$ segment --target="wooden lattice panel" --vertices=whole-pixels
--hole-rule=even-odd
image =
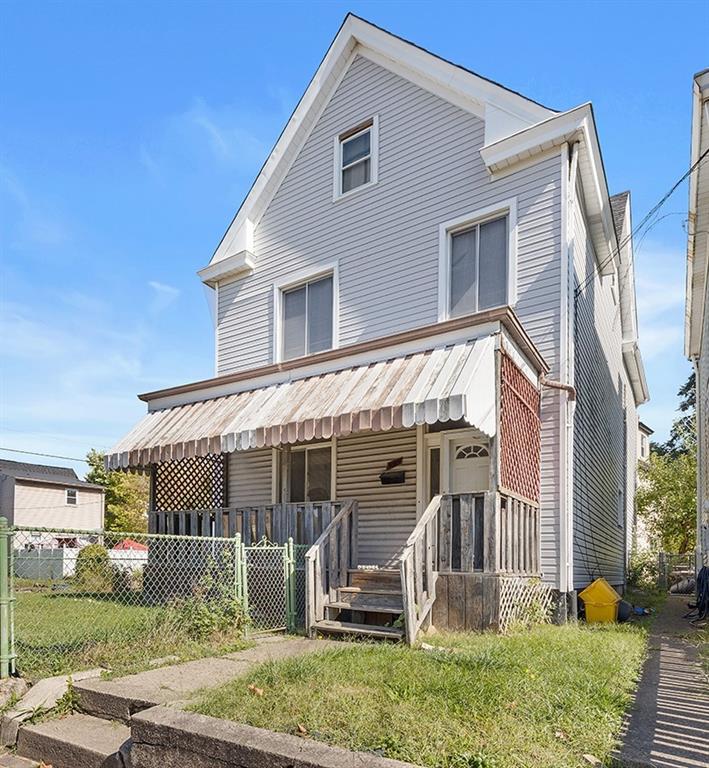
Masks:
[[[553,595],[552,588],[537,579],[532,579],[513,577],[503,577],[500,581],[500,598],[499,625],[500,631],[504,632],[516,624],[546,623],[550,621],[553,602]]]
[[[153,502],[152,506],[154,511],[205,510],[221,508],[226,506],[226,462],[223,454],[193,457],[153,465]]]
[[[500,456],[500,484],[503,488],[531,501],[538,501],[540,493],[540,464],[541,442],[540,407],[540,392],[522,372],[507,354],[502,353],[501,358]]]

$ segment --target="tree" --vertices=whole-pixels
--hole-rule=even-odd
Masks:
[[[683,553],[691,551],[695,547],[696,535],[696,488],[697,454],[695,377],[693,373],[677,393],[680,398],[679,410],[682,415],[673,423],[668,441],[661,444],[652,443],[648,464],[639,467],[640,482],[636,497],[638,514],[646,523],[655,545],[665,551]]]
[[[147,512],[149,501],[149,479],[146,475],[132,474],[117,471],[109,472],[104,467],[104,453],[91,449],[87,455],[87,459],[90,469],[86,476],[87,481],[103,486],[105,490],[105,522],[104,526],[106,530],[124,532],[142,532],[147,530]]]

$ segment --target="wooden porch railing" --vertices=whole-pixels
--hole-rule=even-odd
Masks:
[[[435,588],[437,576],[439,512],[441,508],[442,496],[435,496],[417,523],[406,543],[400,557],[400,570],[405,623],[406,641],[410,644],[414,642],[420,628],[432,609],[436,596]]]
[[[358,502],[351,499],[342,502],[338,513],[317,539],[305,555],[306,579],[306,629],[309,634],[313,631],[314,625],[325,618],[325,609],[328,604],[337,601],[337,589],[348,585],[348,570],[356,567],[358,562]]]
[[[201,510],[153,511],[149,512],[149,532],[154,533],[200,536],[233,537],[238,533],[247,546],[266,537],[275,543],[286,543],[291,536],[296,544],[313,544],[341,510],[342,502],[337,501],[273,504],[244,507]]]
[[[538,576],[541,571],[540,559],[541,541],[540,512],[538,504],[507,493],[500,492],[497,515],[498,529],[497,538],[496,569],[498,573],[526,576]]]

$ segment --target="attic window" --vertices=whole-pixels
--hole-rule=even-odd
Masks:
[[[78,493],[76,489],[66,489],[66,504],[74,506],[77,505],[78,499]]]
[[[378,120],[376,116],[338,135],[335,142],[335,184],[334,195],[335,199],[348,195],[356,190],[376,183],[377,179],[378,127]]]

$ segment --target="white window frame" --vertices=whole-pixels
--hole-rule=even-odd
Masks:
[[[274,320],[273,361],[277,363],[284,362],[282,345],[283,339],[283,296],[285,292],[298,288],[308,283],[331,276],[333,281],[333,321],[331,350],[339,348],[339,262],[333,262],[317,270],[303,271],[290,275],[273,285],[274,296],[273,300],[274,312]],[[305,357],[310,356],[306,353]]]
[[[282,452],[281,457],[290,467],[290,460],[292,452],[330,448],[331,456],[330,501],[336,500],[336,478],[337,462],[336,439],[334,436],[331,440],[327,441],[293,445],[289,446],[289,450]],[[284,485],[285,489],[284,499],[284,503],[291,503],[291,470],[287,469],[281,472],[285,479]],[[307,459],[306,461],[306,474],[307,472]],[[302,502],[292,502],[293,503],[304,503]],[[323,503],[321,502],[311,502],[314,503]]]
[[[438,322],[450,319],[450,281],[452,236],[478,225],[506,216],[508,220],[507,277],[507,305],[515,307],[517,300],[517,198],[511,198],[493,205],[482,208],[460,217],[450,220],[439,225],[439,263],[438,286]]]
[[[362,126],[361,130],[351,130],[340,131],[334,138],[333,194],[333,202],[345,199],[363,190],[368,189],[378,182],[379,129],[379,116],[375,114],[357,124]],[[346,192],[342,192],[342,147],[343,143],[365,132],[370,130],[370,181]]]
[[[78,494],[78,490],[74,489],[66,488],[65,491],[65,504],[68,506],[78,506],[79,501]],[[69,495],[71,491],[74,495],[74,501],[72,502],[69,501]]]

